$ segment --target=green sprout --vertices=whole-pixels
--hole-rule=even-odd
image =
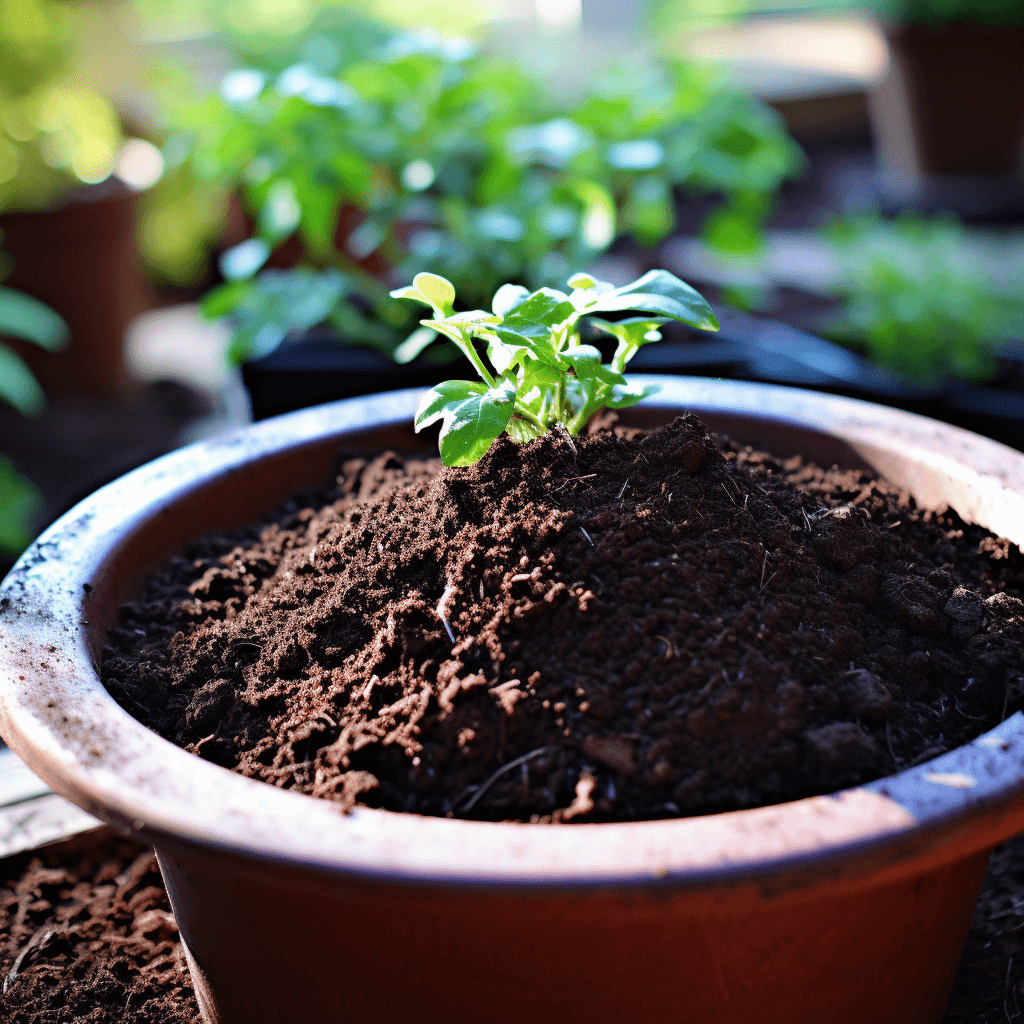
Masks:
[[[420,321],[423,326],[453,341],[471,362],[482,381],[448,380],[431,389],[423,398],[414,421],[418,431],[441,419],[440,452],[445,466],[468,466],[479,460],[503,431],[520,444],[544,435],[560,425],[571,435],[578,435],[598,410],[631,407],[658,389],[630,384],[623,375],[625,366],[643,344],[661,340],[660,326],[673,319],[699,329],[718,330],[718,323],[709,305],[695,290],[666,271],[654,270],[620,289],[580,272],[569,279],[571,294],[545,287],[532,292],[518,285],[504,284],[494,295],[491,312],[480,310],[454,312],[455,288],[447,279],[430,273],[418,273],[412,286],[392,291],[391,297],[419,302],[432,308],[434,318]],[[580,342],[579,325],[582,316],[590,316],[590,326],[617,339],[617,347],[610,363],[603,363],[599,349]],[[591,314],[639,311],[655,316],[632,317],[610,323]],[[473,344],[473,338],[484,342],[493,371],[488,368]]]

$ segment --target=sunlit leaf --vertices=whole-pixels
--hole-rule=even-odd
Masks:
[[[448,381],[430,390],[422,401],[415,420],[417,431],[441,418],[442,422],[439,443],[442,460],[446,466],[464,466],[473,464],[482,457],[506,427],[513,412],[517,389],[511,381],[501,380],[493,389],[475,382]]]
[[[594,302],[586,307],[588,312],[604,312],[634,310],[642,310],[675,319],[697,328],[709,330],[718,330],[718,322],[710,306],[697,291],[665,270],[652,270],[631,284],[598,296]]]
[[[67,343],[69,334],[68,327],[62,317],[38,300],[21,292],[0,286],[0,334],[30,341],[50,351],[57,351]]]

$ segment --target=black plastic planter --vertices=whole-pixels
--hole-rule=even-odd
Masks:
[[[251,399],[253,418],[257,421],[324,402],[411,387],[428,387],[448,379],[476,379],[476,372],[465,358],[443,361],[431,359],[431,350],[409,364],[398,364],[379,352],[349,345],[327,331],[317,330],[287,341],[266,357],[242,365],[242,377]],[[743,344],[727,338],[669,325],[664,329],[665,341],[642,349],[629,365],[630,372],[686,374],[700,373],[726,377],[739,377],[747,356]],[[606,338],[597,337],[587,340],[604,349],[608,343]],[[605,354],[611,356],[612,345]]]
[[[928,388],[875,367],[849,350],[781,322],[752,316],[727,308],[716,308],[722,330],[714,335],[671,324],[663,328],[664,341],[642,348],[629,365],[629,372],[709,376],[792,385],[878,402],[970,429],[1024,451],[1024,362],[1015,351],[1004,362],[1003,376],[985,386],[948,382]],[[397,364],[379,352],[348,345],[326,331],[316,331],[288,341],[266,357],[242,366],[243,380],[250,394],[254,419],[260,420],[324,402],[411,387],[427,387],[447,379],[475,379],[475,372],[465,358],[444,362],[431,359],[431,350],[409,364]],[[602,346],[602,337],[587,340]]]

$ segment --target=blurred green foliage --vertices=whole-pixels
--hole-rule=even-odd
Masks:
[[[20,553],[32,539],[34,519],[42,507],[42,498],[35,486],[26,478],[17,472],[7,459],[0,455],[0,555],[14,556]],[[0,338],[7,337],[22,339],[52,351],[58,350],[67,343],[68,329],[62,318],[46,306],[29,296],[9,288],[0,287]],[[25,416],[37,415],[43,407],[44,400],[41,388],[25,362],[12,348],[0,341],[0,400],[11,405]]]
[[[672,32],[689,23],[727,22],[755,16],[803,16],[810,17],[875,14],[887,21],[938,25],[968,23],[1011,25],[1024,23],[1024,5],[1018,0],[651,0],[651,21],[660,32]]]
[[[1019,0],[873,0],[868,6],[885,19],[905,24],[912,23],[936,25],[954,25],[964,23],[1003,25],[1013,25],[1024,24],[1024,4]]]
[[[224,311],[228,294],[250,311],[263,301],[252,290],[280,292],[281,282],[260,286],[255,276],[274,251],[287,243],[291,262],[339,272],[347,294],[357,293],[399,341],[409,316],[388,300],[379,278],[400,283],[423,271],[441,273],[455,283],[464,302],[479,305],[506,280],[534,288],[560,281],[598,256],[622,233],[649,247],[672,233],[677,190],[720,200],[704,230],[719,250],[750,253],[761,245],[761,229],[773,192],[801,166],[802,156],[772,110],[730,87],[713,71],[671,59],[597,70],[583,99],[560,99],[519,66],[479,51],[472,42],[424,31],[400,32],[343,10],[333,10],[328,24],[300,40],[240,43],[247,66],[228,73],[216,94],[187,99],[172,111],[173,130],[164,153],[172,176],[239,194],[261,247],[227,253],[220,266],[232,283],[210,305]]]
[[[52,205],[71,189],[103,180],[112,171],[121,139],[119,118],[108,100],[85,81],[76,71],[76,32],[82,12],[62,0],[0,0],[0,211],[8,209],[35,210]]]
[[[1008,240],[970,231],[953,219],[925,219],[906,216],[893,221],[867,218],[835,224],[826,234],[842,267],[837,293],[845,302],[844,314],[832,333],[837,339],[863,350],[872,360],[899,373],[927,382],[955,379],[982,380],[993,376],[997,350],[1010,338],[1024,338],[1024,261]]]

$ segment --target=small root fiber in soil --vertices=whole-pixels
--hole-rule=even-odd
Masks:
[[[174,742],[206,759],[275,785],[338,801],[427,814],[541,822],[638,820],[761,805],[850,786],[931,758],[996,724],[1024,698],[1024,604],[1018,598],[1024,561],[1016,548],[947,513],[933,514],[868,474],[784,461],[712,438],[695,416],[650,432],[604,429],[575,440],[557,433],[521,447],[502,437],[478,465],[460,470],[390,454],[344,461],[335,492],[296,498],[267,522],[229,535],[203,538],[157,573],[140,599],[125,607],[103,655],[102,679],[126,709]]]
[[[202,1024],[183,950],[153,852],[125,840],[110,839],[73,855],[45,851],[0,862],[0,1021],[5,1024]]]

